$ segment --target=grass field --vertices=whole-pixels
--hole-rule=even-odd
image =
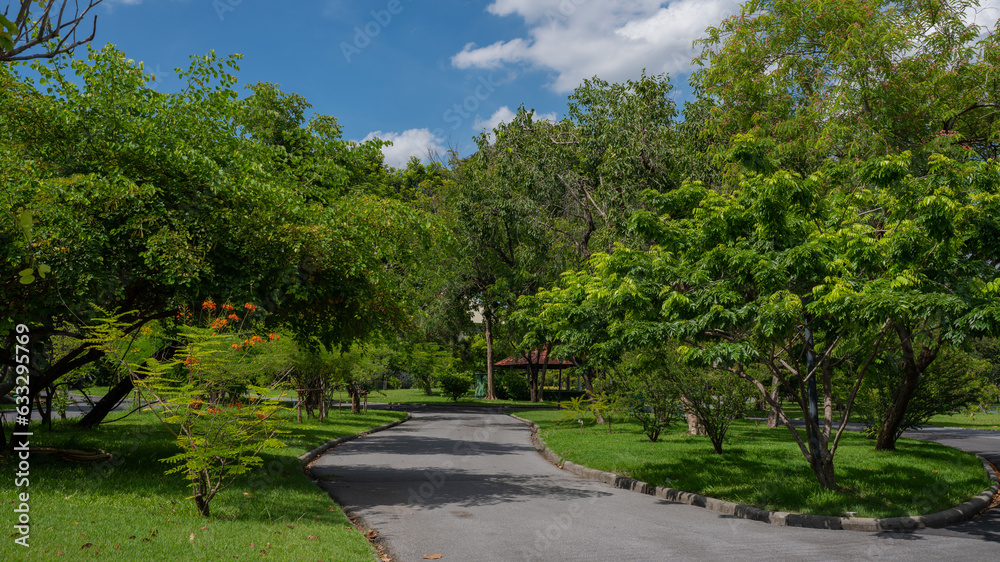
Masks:
[[[166,465],[159,460],[175,452],[171,437],[150,413],[137,413],[120,422],[88,431],[75,430],[70,423],[56,421],[52,432],[37,427],[30,444],[83,449],[102,449],[115,455],[113,462],[98,464],[73,463],[37,453],[30,458],[30,487],[18,490],[30,492],[31,548],[13,545],[13,537],[0,542],[0,560],[46,560],[62,556],[70,560],[96,557],[117,560],[199,560],[267,558],[283,560],[372,560],[373,548],[333,501],[302,473],[296,456],[335,437],[358,433],[406,416],[400,412],[371,412],[361,415],[335,414],[322,424],[285,424],[292,434],[283,438],[288,447],[265,451],[264,465],[219,494],[211,503],[212,517],[198,516],[187,483],[180,474],[164,475]],[[12,466],[0,466],[3,474],[12,474]]]
[[[379,391],[372,391],[368,397],[368,402],[381,403],[420,404],[446,404],[470,406],[498,407],[549,406],[556,406],[555,391],[547,391],[543,393],[543,397],[549,399],[538,403],[532,403],[528,401],[500,400],[488,401],[467,396],[456,403],[446,396],[442,395],[438,389],[433,389],[433,394],[429,397],[420,389],[413,388],[409,389],[403,389]],[[345,392],[344,401],[348,400]]]
[[[978,411],[936,415],[927,422],[926,426],[1000,430],[1000,404],[993,404],[986,412]],[[796,405],[789,403],[784,406],[786,415],[791,419],[803,419],[803,412]],[[748,417],[767,417],[768,411],[753,411],[748,413]],[[856,417],[852,415],[851,421],[858,421]],[[834,419],[839,422],[840,418],[835,414]]]
[[[980,461],[976,456],[929,442],[901,439],[895,452],[876,452],[871,441],[856,433],[844,434],[834,462],[841,492],[820,490],[814,475],[786,428],[767,429],[762,422],[738,421],[733,423],[722,455],[715,455],[707,437],[686,436],[682,424],[677,424],[656,443],[650,443],[636,423],[615,424],[613,434],[590,421],[583,436],[576,424],[555,422],[560,413],[542,410],[517,413],[540,424],[542,438],[556,454],[587,467],[614,472],[656,485],[661,485],[767,509],[838,516],[885,517],[931,513],[952,507],[982,492],[990,485]]]

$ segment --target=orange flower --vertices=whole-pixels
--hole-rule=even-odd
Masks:
[[[241,348],[239,344],[235,344],[235,343],[230,346],[235,349],[239,349]]]
[[[203,310],[215,310],[216,306],[214,302],[210,297],[203,302],[202,307]]]
[[[253,304],[249,302],[248,302],[244,304],[244,308],[251,312],[255,310],[256,310],[257,307]]]
[[[221,306],[222,310],[226,310],[230,311],[234,310],[234,307],[230,304],[226,303]]]
[[[230,314],[228,317],[228,319],[236,321],[238,321],[240,320],[238,316],[235,314]]]
[[[279,339],[280,336],[277,334],[273,333],[269,333],[268,338],[269,336],[269,340],[273,341]]]

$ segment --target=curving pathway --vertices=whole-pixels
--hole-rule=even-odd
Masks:
[[[550,465],[532,447],[528,426],[495,410],[415,407],[412,420],[391,429],[342,444],[319,457],[311,467],[321,486],[369,527],[376,530],[397,562],[421,561],[425,555],[441,554],[441,560],[463,561],[562,560],[591,561],[625,560],[636,561],[730,559],[913,560],[1000,559],[1000,509],[996,508],[967,523],[950,528],[906,533],[870,533],[779,527],[727,516],[706,509],[674,503],[579,478]],[[983,432],[977,437],[963,437],[964,433],[934,436],[934,440],[955,439],[1000,452],[1000,432]]]

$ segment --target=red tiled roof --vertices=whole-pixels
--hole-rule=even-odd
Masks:
[[[529,354],[532,365],[542,365],[547,359],[548,367],[566,368],[575,366],[572,361],[565,361],[554,358],[548,358],[545,350],[534,350]],[[504,368],[527,368],[529,359],[524,356],[510,356],[494,364],[495,367]]]

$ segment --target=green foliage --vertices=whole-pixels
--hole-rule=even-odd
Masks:
[[[406,352],[404,361],[406,370],[410,373],[416,382],[423,390],[426,396],[430,396],[435,379],[448,372],[452,367],[453,358],[435,342],[413,344]]]
[[[561,413],[557,421],[573,421],[579,423],[580,427],[580,433],[584,435],[584,428],[586,417],[592,413],[591,405],[589,401],[585,401],[585,397],[579,396],[559,403]]]
[[[264,397],[272,389],[251,384],[257,373],[266,372],[270,374],[285,369],[286,358],[263,350],[270,341],[250,333],[244,323],[254,311],[250,307],[240,319],[231,306],[223,305],[216,317],[214,303],[208,299],[202,309],[211,317],[210,327],[181,326],[177,335],[182,343],[179,353],[168,359],[149,358],[142,362],[134,362],[125,353],[128,343],[123,329],[129,325],[120,319],[127,314],[105,314],[90,330],[86,343],[101,350],[116,361],[133,379],[141,398],[175,437],[179,452],[161,460],[178,465],[166,473],[182,472],[189,481],[193,492],[192,497],[201,515],[210,516],[210,503],[217,494],[231,485],[235,479],[261,464],[260,452],[264,449],[283,446],[276,437],[280,430],[274,416],[279,407]],[[280,384],[282,376],[272,377],[276,384]]]
[[[696,62],[702,66],[691,79],[711,109],[704,114],[703,135],[717,141],[707,149],[717,166],[736,172],[723,158],[729,136],[742,133],[767,140],[774,148],[768,153],[778,167],[805,175],[827,164],[910,150],[914,152],[911,171],[922,176],[932,153],[945,153],[952,157],[967,152],[982,160],[997,157],[1000,144],[994,125],[998,95],[991,78],[1000,56],[996,31],[968,25],[969,13],[979,8],[976,1],[907,2],[852,0],[830,3],[823,0],[753,0],[743,3],[739,13],[708,29]]]
[[[505,372],[496,378],[496,387],[497,399],[504,400],[509,400],[522,401],[530,399],[530,386],[524,374],[520,372]]]
[[[627,398],[616,392],[603,392],[595,396],[590,399],[590,410],[598,420],[602,420],[606,423],[608,433],[612,433],[612,427],[614,420],[626,414],[629,410],[629,404]]]
[[[653,366],[640,364],[632,366],[619,376],[620,391],[626,403],[628,415],[632,419],[640,423],[646,436],[650,442],[656,442],[662,432],[668,428],[679,418],[680,404],[680,395],[676,383],[659,370],[651,368]]]
[[[985,397],[990,404],[992,396],[987,396],[989,384],[986,376],[989,366],[983,360],[975,360],[963,351],[947,348],[928,368],[921,378],[916,390],[908,405],[905,415],[896,432],[895,439],[905,430],[923,427],[933,416],[954,413],[972,404],[979,406]],[[870,438],[874,439],[883,426],[893,395],[902,383],[903,374],[898,356],[887,355],[869,372],[860,391],[855,410]]]
[[[470,393],[473,380],[469,374],[465,373],[447,373],[438,374],[437,378],[440,385],[442,394],[450,398],[455,402]]]
[[[695,417],[699,425],[711,441],[716,454],[722,454],[726,435],[732,422],[743,417],[749,408],[749,400],[756,393],[756,389],[745,380],[735,377],[728,373],[711,370],[696,369],[689,375],[677,381],[678,389],[681,395],[680,408],[684,413]]]
[[[382,161],[378,142],[352,143],[342,139],[335,119],[320,116],[302,122],[308,105],[300,96],[283,94],[270,84],[257,84],[242,100],[235,88],[238,57],[198,56],[177,77],[186,86],[174,94],[154,93],[142,65],[110,46],[78,59],[58,59],[35,67],[38,79],[18,76],[16,67],[0,67],[0,204],[5,210],[0,226],[0,288],[0,331],[22,321],[41,337],[56,331],[52,318],[79,318],[66,334],[78,341],[94,313],[90,305],[136,311],[123,319],[133,330],[154,319],[172,316],[179,307],[197,307],[206,294],[237,302],[254,301],[271,313],[266,320],[273,331],[281,325],[306,347],[344,347],[378,329],[408,325],[410,303],[400,281],[432,238],[433,223],[424,212],[396,200],[384,200],[365,185],[381,181]],[[65,373],[58,369],[38,373],[38,388],[48,387]],[[80,360],[95,361],[100,355],[81,345],[67,355]],[[31,238],[27,238],[18,217],[32,217]],[[20,283],[29,267],[33,283]],[[0,381],[0,394],[10,386]]]

